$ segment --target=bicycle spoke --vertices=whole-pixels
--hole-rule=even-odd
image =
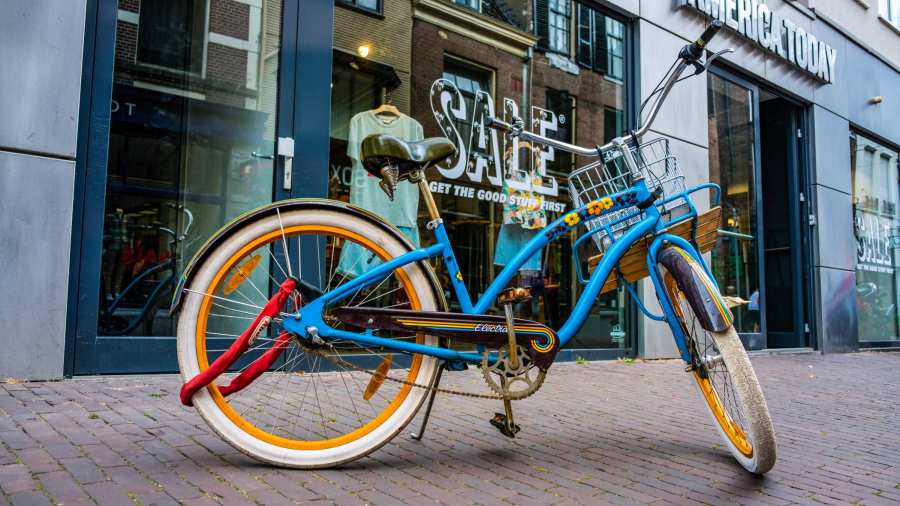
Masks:
[[[263,306],[259,306],[251,303],[246,303],[214,295],[210,293],[184,288],[184,292],[194,293],[208,297],[218,300],[255,308],[261,310],[263,309]]]
[[[225,398],[239,416],[263,430],[284,438],[303,441],[328,440],[364,427],[391,406],[399,394],[408,394],[409,388],[388,379],[367,396],[376,366],[397,353],[380,347],[368,347],[349,339],[329,339],[330,347],[317,346],[309,350],[294,337],[285,347],[277,364],[257,377],[249,386]],[[229,348],[213,340],[233,340],[242,334],[279,287],[278,277],[303,273],[301,259],[295,263],[291,255],[302,256],[301,245],[317,257],[307,259],[307,267],[316,269],[320,276],[314,282],[324,284],[327,292],[343,285],[382,262],[381,257],[359,243],[325,233],[299,234],[289,226],[286,215],[278,217],[275,238],[234,260],[233,266],[245,266],[248,259],[260,254],[270,259],[265,265],[267,280],[260,274],[254,279],[244,272],[240,284],[226,296],[220,286],[210,287],[208,293],[192,289],[188,291],[211,299],[205,338],[211,341],[206,351],[210,360]],[[344,300],[349,306],[380,308],[413,307],[405,286],[395,270],[355,290]],[[248,360],[218,380],[218,385],[225,385],[243,373],[264,353],[280,345],[278,337],[284,328],[284,320],[302,310],[304,299],[297,299],[299,292],[291,297],[264,333],[247,350]],[[415,340],[417,336],[376,329],[376,335],[392,339]],[[388,377],[395,379],[407,379],[411,373],[411,368],[395,366]],[[344,329],[346,325],[330,316],[326,311],[325,318],[333,328]],[[226,280],[241,272],[239,267],[232,267],[220,280]],[[284,257],[280,259],[275,248],[278,242]]]
[[[285,278],[291,277],[289,275],[281,265],[272,251],[272,249],[270,246],[266,246],[267,251],[270,257],[274,263],[278,268]],[[269,275],[270,278],[276,286],[281,284],[273,277]]]
[[[288,275],[289,277],[293,277],[290,258],[288,250],[288,246],[285,234],[283,223],[280,212],[280,211],[276,206],[276,212],[278,219],[282,240],[283,253],[285,257],[286,265],[287,263]]]

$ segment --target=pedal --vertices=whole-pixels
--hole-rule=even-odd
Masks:
[[[504,436],[511,438],[515,438],[515,434],[520,431],[520,427],[509,420],[505,414],[499,413],[495,413],[494,417],[490,421],[491,425],[498,429]]]
[[[512,405],[510,398],[503,398],[503,404],[505,413],[495,413],[494,417],[490,420],[491,424],[495,426],[504,436],[511,438],[515,438],[515,434],[520,431],[520,427],[514,423]],[[506,377],[501,376],[501,383],[505,389],[507,385]]]
[[[497,299],[498,303],[502,305],[511,303],[514,304],[524,302],[530,300],[532,296],[530,288],[522,287],[512,287],[504,290],[498,295]]]

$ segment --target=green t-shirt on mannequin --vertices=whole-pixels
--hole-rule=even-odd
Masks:
[[[350,121],[347,154],[353,162],[350,190],[350,203],[377,214],[388,222],[397,227],[408,237],[415,247],[419,247],[419,237],[417,223],[419,192],[416,186],[402,181],[396,189],[393,202],[389,199],[379,186],[380,179],[372,175],[363,168],[359,152],[361,143],[367,136],[375,134],[389,134],[406,141],[415,141],[422,140],[424,135],[422,126],[418,121],[402,113],[398,116],[388,115],[376,115],[373,110],[357,113]],[[349,244],[342,250],[339,269],[343,272],[356,276],[375,266],[377,262],[362,261],[360,256],[363,252],[362,248],[355,244]],[[367,265],[366,270],[361,267],[362,263]]]

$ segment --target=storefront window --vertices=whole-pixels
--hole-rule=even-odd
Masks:
[[[900,202],[900,176],[898,169],[900,158],[898,151],[858,134],[851,136],[851,169],[854,218],[854,231],[857,242],[857,263],[856,272],[859,340],[863,342],[884,341],[900,341],[900,314],[897,309],[900,302],[900,270],[898,266],[898,252],[900,248],[900,218],[897,213]]]
[[[272,200],[280,31],[282,2],[267,0],[251,4],[200,0],[119,0],[108,160],[98,334],[117,336],[174,336],[174,322],[167,310],[174,286],[184,266],[204,241],[232,217]],[[264,285],[267,269],[259,268],[260,283]]]
[[[758,262],[756,184],[754,152],[756,139],[753,115],[753,96],[751,90],[711,72],[708,81],[709,173],[710,181],[719,184],[721,189],[722,222],[718,241],[712,252],[712,270],[724,295],[740,298],[749,302],[734,309],[735,315],[735,326],[738,332],[747,333],[760,332],[759,266]]]
[[[595,145],[622,132],[625,125],[625,85],[589,68],[576,75],[548,64],[549,56],[537,50],[531,63],[524,60],[529,48],[537,44],[538,34],[530,34],[531,45],[504,39],[483,17],[521,31],[509,15],[483,5],[480,14],[471,10],[479,2],[461,1],[445,4],[470,20],[467,30],[434,14],[427,3],[411,3],[405,0],[384,0],[384,20],[337,6],[335,13],[332,100],[330,198],[340,198],[367,208],[401,229],[414,244],[429,245],[435,240],[425,226],[427,215],[416,188],[403,182],[391,202],[358,160],[358,143],[369,134],[389,133],[408,141],[444,135],[456,144],[460,155],[429,169],[427,175],[470,293],[477,299],[514,254],[545,225],[570,207],[566,177],[573,167],[588,161],[521,142],[518,152],[518,165],[513,165],[513,147],[506,137],[481,126],[490,109],[498,117],[510,120],[513,113],[548,136],[584,145]],[[515,309],[517,315],[560,327],[565,320],[581,286],[576,278],[571,249],[573,236],[554,242],[521,269],[513,284],[533,288],[534,300]],[[605,295],[596,305],[585,329],[570,346],[590,348],[623,348],[629,345],[625,330],[624,296],[618,292]],[[554,0],[537,2],[546,29],[551,29],[552,57],[574,59],[569,42],[574,3]],[[443,267],[437,260],[434,267],[451,304],[458,309]],[[527,194],[528,205],[509,205],[509,195]],[[620,41],[624,44],[625,26],[618,21]],[[356,50],[362,45],[370,49],[365,58]],[[620,67],[624,69],[624,47],[620,47]]]

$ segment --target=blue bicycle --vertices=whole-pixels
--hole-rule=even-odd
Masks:
[[[520,430],[513,420],[512,402],[538,391],[559,350],[577,333],[600,292],[649,275],[663,312],[659,316],[640,306],[651,318],[667,322],[715,426],[736,460],[751,473],[766,473],[775,463],[775,437],[767,406],[755,374],[732,324],[733,317],[700,253],[714,243],[719,208],[700,214],[691,197],[700,190],[718,200],[718,186],[706,184],[687,189],[664,139],[641,142],[669,91],[689,66],[699,75],[716,55],[702,62],[704,48],[722,25],[716,22],[695,42],[682,48],[678,59],[651,96],[655,100],[641,129],[594,149],[582,148],[525,131],[521,121],[490,120],[490,127],[506,131],[513,140],[522,139],[598,159],[569,176],[569,190],[576,207],[546,226],[500,273],[476,302],[471,298],[426,179],[426,169],[455,153],[453,145],[442,137],[411,143],[381,134],[364,139],[361,150],[367,170],[377,176],[389,197],[398,184],[418,184],[428,212],[428,227],[437,241],[417,249],[399,231],[363,209],[331,200],[307,199],[278,202],[239,217],[211,238],[192,261],[179,282],[172,308],[181,310],[178,326],[178,355],[184,384],[180,400],[196,407],[212,428],[238,449],[258,459],[278,465],[302,468],[330,467],[362,457],[392,440],[413,418],[430,393],[426,421],[436,392],[500,399],[505,407],[490,422],[511,438]],[[593,241],[599,253],[590,259],[575,258],[584,287],[567,321],[558,329],[513,316],[512,305],[529,297],[527,289],[507,287],[522,264],[552,241],[577,229],[584,231],[576,242]],[[444,372],[478,369],[487,383],[486,393],[455,390],[439,385]],[[430,262],[436,260],[446,269],[461,312],[451,312]],[[503,316],[485,314],[502,306]]]

